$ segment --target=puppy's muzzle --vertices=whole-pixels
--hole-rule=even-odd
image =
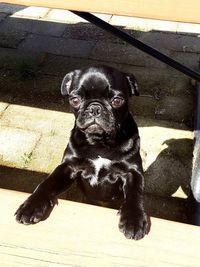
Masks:
[[[100,104],[95,102],[96,103],[91,103],[88,107],[87,109],[88,113],[89,116],[94,117],[96,118],[101,116],[102,112],[102,108]]]

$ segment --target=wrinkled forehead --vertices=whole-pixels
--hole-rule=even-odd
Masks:
[[[109,80],[109,77],[103,73],[93,70],[94,71],[87,72],[83,74],[80,78],[79,86],[80,85],[82,87],[87,90],[92,90],[96,88],[96,89],[100,90],[104,90],[106,87],[111,86],[112,82],[110,78]]]
[[[108,72],[102,71],[98,69],[93,69],[91,68],[85,72],[80,76],[79,81],[78,90],[81,90],[80,93],[83,94],[88,97],[99,97],[103,95],[105,96],[112,92],[116,91],[120,92],[122,87],[124,87],[124,81],[123,77],[120,72],[119,74]]]

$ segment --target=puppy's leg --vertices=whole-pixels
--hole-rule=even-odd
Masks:
[[[123,188],[124,192],[124,202],[121,207],[119,212],[120,214],[119,228],[124,234],[127,238],[132,239],[138,240],[144,237],[144,235],[148,233],[150,226],[150,222],[144,210],[143,199],[143,195],[144,179],[142,175],[134,170],[129,172],[124,182]]]
[[[57,196],[64,191],[70,187],[74,180],[71,177],[71,172],[72,172],[71,168],[67,163],[63,163],[57,167],[47,179],[40,184],[38,186],[33,193],[18,209],[15,214],[16,215],[16,219],[19,223],[28,224],[33,224],[46,219],[50,214],[54,207],[57,203]]]

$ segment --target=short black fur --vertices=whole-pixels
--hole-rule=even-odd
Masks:
[[[39,185],[33,193],[19,208],[16,212],[16,218],[19,223],[28,224],[36,223],[47,218],[50,214],[54,206],[57,202],[58,195],[70,187],[76,179],[89,200],[97,203],[102,202],[112,202],[121,199],[119,228],[124,234],[128,238],[137,240],[142,238],[149,230],[149,220],[144,210],[143,197],[144,182],[142,165],[142,161],[140,155],[140,140],[137,126],[128,108],[128,100],[131,95],[138,95],[138,88],[137,83],[133,75],[123,73],[115,69],[108,67],[91,67],[74,71],[69,73],[64,77],[61,88],[62,94],[68,97],[75,116],[75,124],[70,137],[69,143],[64,153],[62,163],[50,174],[48,178]]]

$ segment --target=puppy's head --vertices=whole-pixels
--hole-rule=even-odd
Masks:
[[[70,104],[75,115],[76,121],[76,127],[78,128],[87,135],[95,139],[100,139],[106,137],[114,138],[123,121],[126,117],[128,113],[128,98],[132,95],[139,95],[137,83],[133,75],[125,74],[115,69],[108,67],[90,67],[85,69],[75,70],[67,74],[62,81],[61,90],[62,95],[68,96]]]

